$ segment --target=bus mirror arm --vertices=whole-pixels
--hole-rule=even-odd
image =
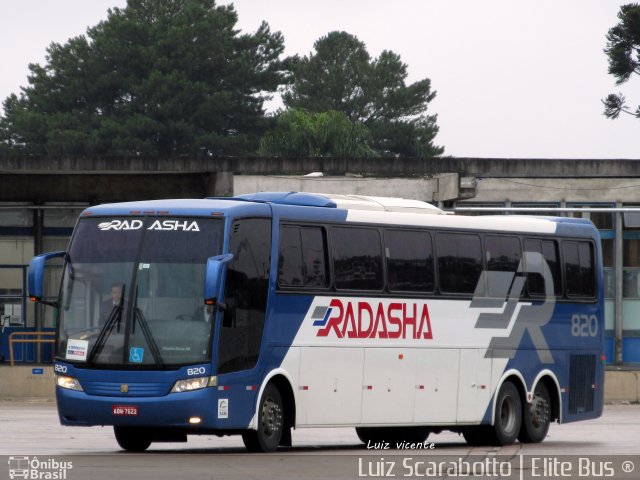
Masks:
[[[226,303],[217,301],[214,297],[210,299],[206,299],[204,303],[205,305],[209,306],[213,306],[217,307],[220,311],[226,311],[227,309],[227,305]]]

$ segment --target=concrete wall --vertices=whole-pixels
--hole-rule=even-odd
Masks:
[[[236,195],[264,191],[302,191],[320,193],[365,195],[389,197],[402,197],[432,202],[438,191],[438,183],[437,179],[415,178],[361,178],[350,176],[331,177],[277,176],[234,175],[233,190]]]
[[[636,403],[640,402],[640,371],[624,370],[618,371],[607,371],[605,381],[605,403],[611,403],[625,402]]]
[[[631,202],[640,202],[640,179],[608,177],[604,178],[563,178],[519,177],[517,178],[478,178],[476,182],[476,189],[475,196],[469,201],[476,202],[502,202],[506,201],[517,202],[559,202],[563,201],[574,202],[607,202],[614,203],[619,200],[624,203]]]
[[[98,173],[122,173],[133,174],[231,172],[238,174],[278,175],[302,175],[321,170],[326,175],[363,174],[375,176],[418,176],[452,172],[465,176],[514,178],[518,177],[577,178],[598,177],[631,177],[640,178],[640,161],[633,159],[550,159],[520,158],[514,159],[441,157],[437,158],[276,158],[269,157],[251,158],[170,157],[162,158],[58,156],[16,156],[2,155],[0,159],[0,173],[41,174],[56,175]]]
[[[32,399],[54,400],[55,394],[53,366],[0,366],[0,400],[23,399],[27,398]]]

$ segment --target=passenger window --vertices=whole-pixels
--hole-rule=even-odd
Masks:
[[[526,252],[533,252],[541,254],[546,262],[551,274],[551,278],[553,282],[553,289],[555,296],[562,296],[562,281],[560,267],[558,259],[558,251],[556,242],[552,240],[540,239],[525,239],[524,246]],[[536,257],[528,257],[526,265],[527,275],[527,289],[530,296],[544,296],[546,291],[545,288],[545,281],[541,273],[543,269],[542,265],[537,263]]]
[[[506,298],[509,293],[511,286],[519,266],[522,254],[519,239],[515,237],[503,236],[492,236],[485,236],[485,246],[487,261],[487,279],[489,295],[493,297],[501,297]]]
[[[300,229],[301,236],[301,240],[303,264],[303,274],[305,287],[310,288],[317,287],[324,288],[328,286],[327,259],[326,239],[325,230],[320,227],[304,227]]]
[[[388,282],[388,288],[392,291],[404,291],[433,292],[435,287],[433,257],[431,235],[427,232],[400,230],[385,230],[385,241]]]
[[[319,227],[282,226],[280,234],[279,262],[278,283],[280,287],[326,288],[328,282],[326,255],[326,243],[324,229]]]
[[[378,230],[369,228],[345,227],[334,227],[331,232],[332,252],[336,289],[363,290],[381,291],[383,286],[381,239]]]
[[[444,293],[474,294],[477,290],[480,294],[484,290],[481,285],[477,289],[483,268],[481,240],[477,235],[463,234],[438,233],[436,239],[438,273],[440,290]]]
[[[285,226],[281,228],[280,235],[278,282],[280,286],[302,286],[303,282],[303,265],[300,232],[298,227],[293,227]]]
[[[563,251],[567,291],[567,296],[593,297],[595,290],[593,252],[593,248],[591,242],[565,241],[563,244]]]

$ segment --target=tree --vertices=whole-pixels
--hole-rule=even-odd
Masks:
[[[352,122],[344,113],[333,110],[317,113],[312,113],[302,110],[292,109],[283,112],[277,117],[275,128],[267,133],[261,141],[259,154],[267,156],[334,157],[368,157],[377,156],[376,152],[371,146],[371,134],[360,122]]]
[[[232,5],[216,6],[215,0],[129,0],[126,8],[109,10],[108,19],[87,30],[87,34],[71,39],[63,45],[53,43],[47,48],[46,65],[30,64],[29,86],[18,96],[12,95],[4,101],[4,117],[0,118],[0,139],[14,151],[42,154],[92,154],[162,156],[183,155],[230,155],[254,152],[267,125],[262,103],[284,80],[283,64],[279,59],[284,48],[282,34],[272,32],[264,21],[254,34],[241,34],[235,29],[237,15]]]
[[[609,62],[608,72],[616,78],[616,85],[620,85],[628,81],[633,74],[640,74],[640,4],[629,4],[621,6],[618,16],[620,22],[608,31],[607,37],[607,46],[605,50]],[[640,118],[640,106],[634,111],[630,110],[623,94],[609,94],[603,101],[605,108],[605,116],[615,119],[623,112]]]
[[[443,154],[444,148],[433,145],[433,140],[438,131],[435,115],[425,115],[428,105],[434,98],[437,92],[431,91],[431,83],[428,78],[406,85],[407,65],[403,63],[398,54],[384,50],[377,59],[371,59],[364,43],[354,36],[345,32],[332,32],[317,40],[314,45],[315,53],[303,57],[297,56],[288,58],[287,63],[291,72],[291,82],[283,96],[284,106],[315,112],[334,110],[345,113],[349,120],[362,123],[372,134],[374,148],[383,155],[432,156]]]

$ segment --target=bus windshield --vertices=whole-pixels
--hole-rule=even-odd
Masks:
[[[213,319],[204,304],[204,276],[207,258],[219,254],[222,248],[223,220],[180,217],[151,217],[120,217],[84,218],[79,221],[71,244],[63,278],[57,351],[59,358],[82,365],[159,368],[203,362],[211,358],[211,336]]]

